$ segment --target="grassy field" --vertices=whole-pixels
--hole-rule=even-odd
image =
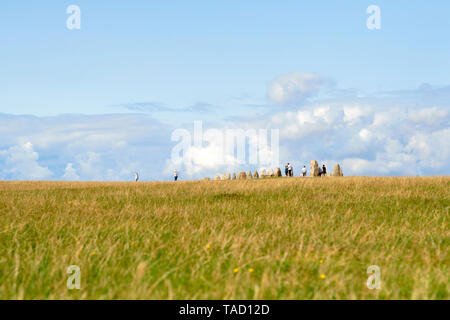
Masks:
[[[283,178],[235,181],[205,181],[157,183],[80,183],[46,182],[0,182],[0,299],[449,299],[450,233],[449,229],[450,177],[416,178],[330,178]],[[81,271],[81,290],[68,290],[66,270],[71,265],[78,265]],[[381,290],[369,290],[366,285],[369,265],[378,265],[381,271]]]

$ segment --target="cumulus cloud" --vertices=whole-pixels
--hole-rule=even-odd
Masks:
[[[317,93],[321,87],[325,84],[325,80],[317,74],[303,73],[295,73],[283,74],[276,78],[268,87],[268,96],[271,102],[277,105],[297,106],[307,98]]]
[[[145,115],[139,114],[93,115],[64,115],[52,117],[0,115],[0,126],[2,133],[2,138],[0,142],[0,160],[6,163],[0,167],[6,168],[1,171],[0,179],[42,179],[46,178],[72,180],[131,180],[135,171],[139,171],[142,180],[154,180],[163,178],[161,172],[165,161],[170,155],[171,144],[169,139],[171,128]],[[27,161],[11,156],[24,148],[29,151]],[[23,146],[23,141],[29,142],[40,154],[29,152],[30,147]],[[31,169],[21,170],[26,164]],[[33,162],[40,166],[31,167]]]
[[[65,180],[75,181],[80,179],[75,168],[74,168],[72,163],[68,163],[64,171],[63,178]]]
[[[53,173],[48,167],[41,166],[39,163],[39,154],[35,151],[32,143],[28,141],[23,143],[13,146],[6,150],[0,151],[0,158],[2,158],[5,164],[1,174],[2,178],[6,179],[10,177],[14,177],[14,179],[39,180],[49,179]]]
[[[271,125],[280,127],[280,134],[285,144],[291,146],[284,149],[283,158],[288,160],[303,157],[301,162],[306,163],[311,159],[305,157],[312,157],[331,166],[340,161],[347,175],[395,175],[448,174],[450,170],[447,166],[450,162],[449,133],[449,114],[445,108],[429,108],[415,109],[414,114],[409,107],[387,105],[383,108],[370,105],[360,105],[335,103],[326,105],[315,104],[303,106],[299,111],[281,112],[272,116],[270,120]],[[423,117],[414,117],[421,114]]]
[[[449,111],[441,107],[433,107],[431,108],[427,108],[416,110],[409,110],[408,115],[409,118],[412,122],[428,126],[433,126],[444,123],[448,122]]]

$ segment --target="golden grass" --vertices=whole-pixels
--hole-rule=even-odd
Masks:
[[[418,178],[330,178],[285,178],[233,181],[204,181],[157,183],[0,182],[0,299],[449,299],[449,234],[450,177]],[[81,290],[68,290],[66,269],[71,265],[78,265],[81,270]],[[381,270],[381,290],[368,290],[366,268],[377,264]]]

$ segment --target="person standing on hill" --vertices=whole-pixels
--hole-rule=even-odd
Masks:
[[[287,177],[289,173],[289,168],[288,170],[289,165],[288,163],[285,167],[285,176]]]
[[[135,182],[138,182],[139,178],[139,176],[138,172],[135,172]]]
[[[306,177],[307,171],[305,164],[302,169],[302,176],[305,177]]]
[[[292,177],[293,175],[293,168],[291,164],[289,162],[288,164],[288,168],[289,176]]]
[[[327,173],[325,164],[323,164],[322,171],[322,175],[325,176],[326,176],[326,172]]]
[[[177,181],[178,179],[178,171],[176,170],[174,170],[174,181]]]

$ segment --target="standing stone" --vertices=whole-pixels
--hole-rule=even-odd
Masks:
[[[244,179],[248,178],[246,177],[246,173],[244,172],[239,172],[238,176],[239,178],[239,180]]]
[[[310,176],[313,177],[318,177],[319,175],[319,168],[318,164],[316,160],[312,160],[310,166]]]
[[[259,177],[258,171],[255,170],[253,174],[253,178],[256,179],[260,178]]]
[[[227,176],[226,174],[221,174],[221,180],[226,180]]]
[[[227,180],[231,180],[231,175],[229,172],[227,175]]]
[[[247,179],[253,179],[251,171],[248,171],[247,174]]]
[[[273,169],[269,169],[267,175],[271,177],[274,177],[274,173]]]
[[[221,180],[219,175],[216,175],[214,180],[217,181]]]
[[[279,168],[277,168],[276,171],[276,177],[282,177],[281,169]]]
[[[210,178],[206,177],[202,180],[205,181],[210,181]]]
[[[267,174],[265,169],[261,169],[260,171],[261,175],[260,173],[261,178],[264,178]]]
[[[237,179],[236,174],[237,173],[233,173],[232,178],[232,180],[236,180]]]
[[[341,168],[339,164],[336,164],[334,167],[333,172],[333,176],[337,177],[342,176],[343,176],[343,174]]]

